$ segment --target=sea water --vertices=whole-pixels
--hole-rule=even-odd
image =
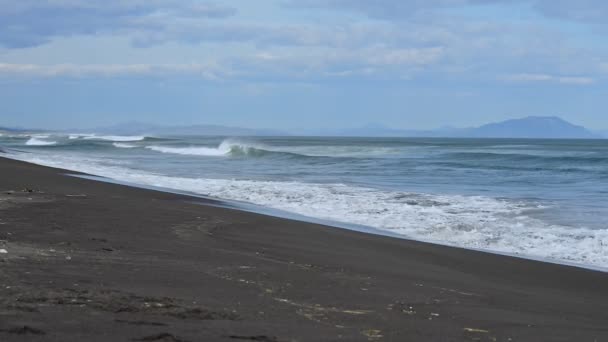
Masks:
[[[11,158],[103,176],[126,182],[190,192],[210,197],[253,204],[318,220],[368,227],[395,236],[461,247],[486,250],[560,262],[608,268],[608,140],[530,140],[496,139],[384,138],[310,137],[235,137],[107,136],[91,134],[48,134],[6,134],[0,137],[0,145],[9,151]]]

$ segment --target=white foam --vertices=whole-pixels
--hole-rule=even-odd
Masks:
[[[603,267],[608,267],[608,229],[593,229],[569,227],[551,224],[535,218],[530,214],[543,208],[534,203],[511,201],[479,196],[437,195],[380,190],[339,184],[316,184],[289,182],[217,179],[200,179],[159,175],[135,171],[123,167],[102,165],[100,160],[61,156],[23,155],[19,158],[35,163],[80,171],[129,182],[192,192],[214,197],[248,202],[316,218],[368,226],[413,239],[461,247],[487,250],[544,259]]]
[[[48,138],[48,136],[36,136],[38,137],[33,137],[28,140],[25,144],[28,146],[47,146],[54,145],[58,142],[53,141],[41,140],[43,138]]]
[[[175,154],[183,155],[206,156],[224,156],[228,154],[231,150],[222,150],[218,148],[202,147],[197,147],[193,146],[189,147],[179,147],[157,146],[146,146],[146,148],[157,152]]]
[[[125,148],[127,149],[136,148],[137,146],[131,144],[121,143],[116,142],[112,145],[118,148]]]
[[[69,134],[68,136],[69,140],[73,140],[81,138],[93,137],[96,135],[92,134]]]
[[[232,139],[226,139],[217,147],[192,146],[186,147],[180,147],[158,146],[154,145],[145,147],[151,150],[163,153],[167,153],[183,155],[204,156],[216,157],[223,156],[227,156],[235,153],[248,154],[252,153],[254,151],[260,151],[266,149],[266,147],[252,143],[244,142]]]
[[[145,139],[145,137],[143,136],[117,136],[109,135],[105,136],[91,135],[86,135],[82,137],[87,140],[101,140],[119,142],[126,142],[141,141]]]

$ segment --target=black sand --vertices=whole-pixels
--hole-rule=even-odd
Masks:
[[[0,247],[8,253],[0,253],[0,341],[416,341],[608,341],[608,274],[594,271],[353,232],[345,230],[208,206],[188,197],[63,176],[63,171],[0,158]]]

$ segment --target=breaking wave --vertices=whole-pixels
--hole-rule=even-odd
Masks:
[[[267,146],[263,144],[253,142],[230,139],[226,139],[220,143],[217,147],[201,146],[170,146],[156,145],[146,146],[146,148],[157,152],[184,155],[214,157],[234,156],[249,157],[260,157],[269,156],[289,158],[309,158],[313,157],[352,158],[364,157],[371,158],[378,156],[386,157],[392,154],[403,153],[403,150],[399,150],[394,148],[372,148],[360,146],[307,146],[303,147],[299,146]]]
[[[101,140],[105,141],[122,142],[127,142],[142,141],[147,138],[144,136],[116,136],[110,135],[106,136],[88,135],[84,135],[81,137],[87,140]]]
[[[236,141],[229,139],[225,140],[217,147],[192,146],[184,147],[158,146],[159,145],[146,146],[147,149],[163,153],[186,155],[216,157],[227,156],[260,156],[272,153],[282,153],[278,151],[271,151],[260,145]]]
[[[118,148],[125,148],[127,149],[136,148],[137,146],[131,144],[121,143],[116,142],[112,145]]]
[[[39,137],[31,137],[25,144],[25,145],[30,146],[49,146],[57,144],[57,142],[55,141],[41,140],[44,138],[48,138],[48,136],[41,136]]]

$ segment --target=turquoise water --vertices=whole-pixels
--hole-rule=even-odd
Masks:
[[[9,149],[13,158],[90,173],[123,181],[193,192],[208,196],[251,203],[318,219],[367,226],[409,238],[469,248],[473,248],[608,268],[608,140],[551,140],[380,138],[276,137],[245,138],[227,137],[142,137],[40,134],[36,135],[5,135],[0,137],[0,146]]]

